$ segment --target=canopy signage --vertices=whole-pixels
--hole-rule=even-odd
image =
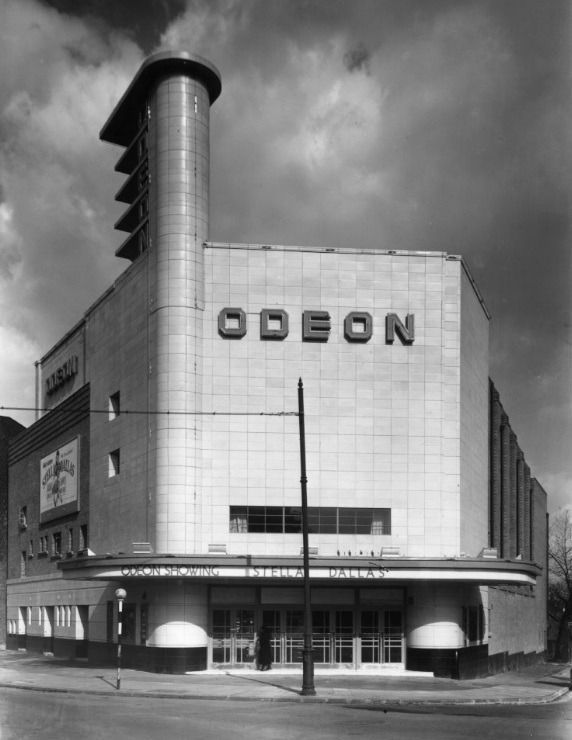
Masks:
[[[98,558],[89,558],[77,563],[66,561],[60,564],[67,577],[85,577],[101,579],[195,579],[219,582],[223,579],[241,579],[288,583],[303,582],[303,568],[301,564],[254,564],[214,562],[169,562],[159,561],[107,563]],[[386,581],[434,581],[469,582],[485,584],[504,583],[523,585],[534,585],[537,579],[530,568],[524,567],[520,570],[505,567],[499,563],[495,568],[489,563],[481,567],[476,562],[473,568],[462,562],[445,567],[426,564],[391,564],[390,568],[379,563],[367,562],[351,563],[311,565],[309,572],[310,579],[342,583],[360,583]]]
[[[157,564],[137,565],[125,565],[121,567],[121,577],[206,577],[210,578],[227,577],[256,578],[285,579],[303,579],[303,568],[295,566],[264,566],[228,567],[217,565]],[[310,577],[334,579],[334,580],[361,579],[375,580],[386,576],[389,569],[375,565],[370,567],[319,567],[310,569]]]

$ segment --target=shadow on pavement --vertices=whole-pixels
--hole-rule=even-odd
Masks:
[[[281,690],[288,692],[294,693],[298,695],[300,694],[300,690],[299,690],[270,681],[260,679],[248,676],[241,676],[234,674],[226,674],[231,678],[235,678],[243,681],[247,681],[262,685],[268,685]]]
[[[117,688],[116,682],[108,679],[104,676],[102,675],[98,675],[97,678],[99,679],[110,686],[115,689]]]
[[[570,683],[571,682],[563,678],[556,677],[551,680],[539,680],[534,683],[558,687],[564,687],[569,686]]]

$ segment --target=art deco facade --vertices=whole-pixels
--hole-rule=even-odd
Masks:
[[[9,465],[8,645],[104,660],[113,654],[116,626],[115,588],[126,588],[126,661],[157,670],[178,671],[249,663],[253,632],[264,623],[272,629],[275,664],[299,662],[302,639],[302,584],[298,380],[304,382],[314,646],[317,664],[383,667],[389,664],[454,676],[474,675],[540,657],[544,651],[546,569],[544,492],[532,477],[489,378],[489,313],[464,261],[458,256],[420,251],[395,252],[388,246],[333,248],[221,243],[208,241],[209,114],[222,86],[213,65],[185,53],[163,53],[147,59],[103,128],[101,138],[120,147],[116,169],[126,176],[116,197],[126,206],[116,226],[127,235],[117,252],[130,266],[38,364],[38,404],[49,410],[11,443]]]

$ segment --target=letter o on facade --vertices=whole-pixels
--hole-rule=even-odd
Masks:
[[[246,314],[241,308],[225,307],[219,312],[218,319],[218,330],[220,335],[225,338],[242,338],[246,333]]]
[[[344,334],[347,341],[352,342],[367,342],[371,338],[373,331],[373,324],[371,315],[366,312],[350,312],[346,317],[344,321]]]
[[[260,339],[267,339],[282,340],[288,335],[289,327],[289,318],[287,312],[282,309],[263,309],[260,313]]]

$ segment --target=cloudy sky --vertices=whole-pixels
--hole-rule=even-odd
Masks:
[[[570,193],[572,4],[566,0],[2,0],[0,7],[0,363],[0,406],[34,406],[34,364],[128,264],[113,255],[123,237],[111,227],[123,208],[112,199],[123,178],[112,171],[119,151],[97,139],[99,130],[145,56],[162,48],[186,49],[210,59],[221,71],[224,91],[212,110],[211,240],[444,251],[465,256],[492,314],[491,373],[531,468],[551,495],[550,510],[572,503],[572,403]],[[30,411],[3,411],[27,425],[34,419]]]

